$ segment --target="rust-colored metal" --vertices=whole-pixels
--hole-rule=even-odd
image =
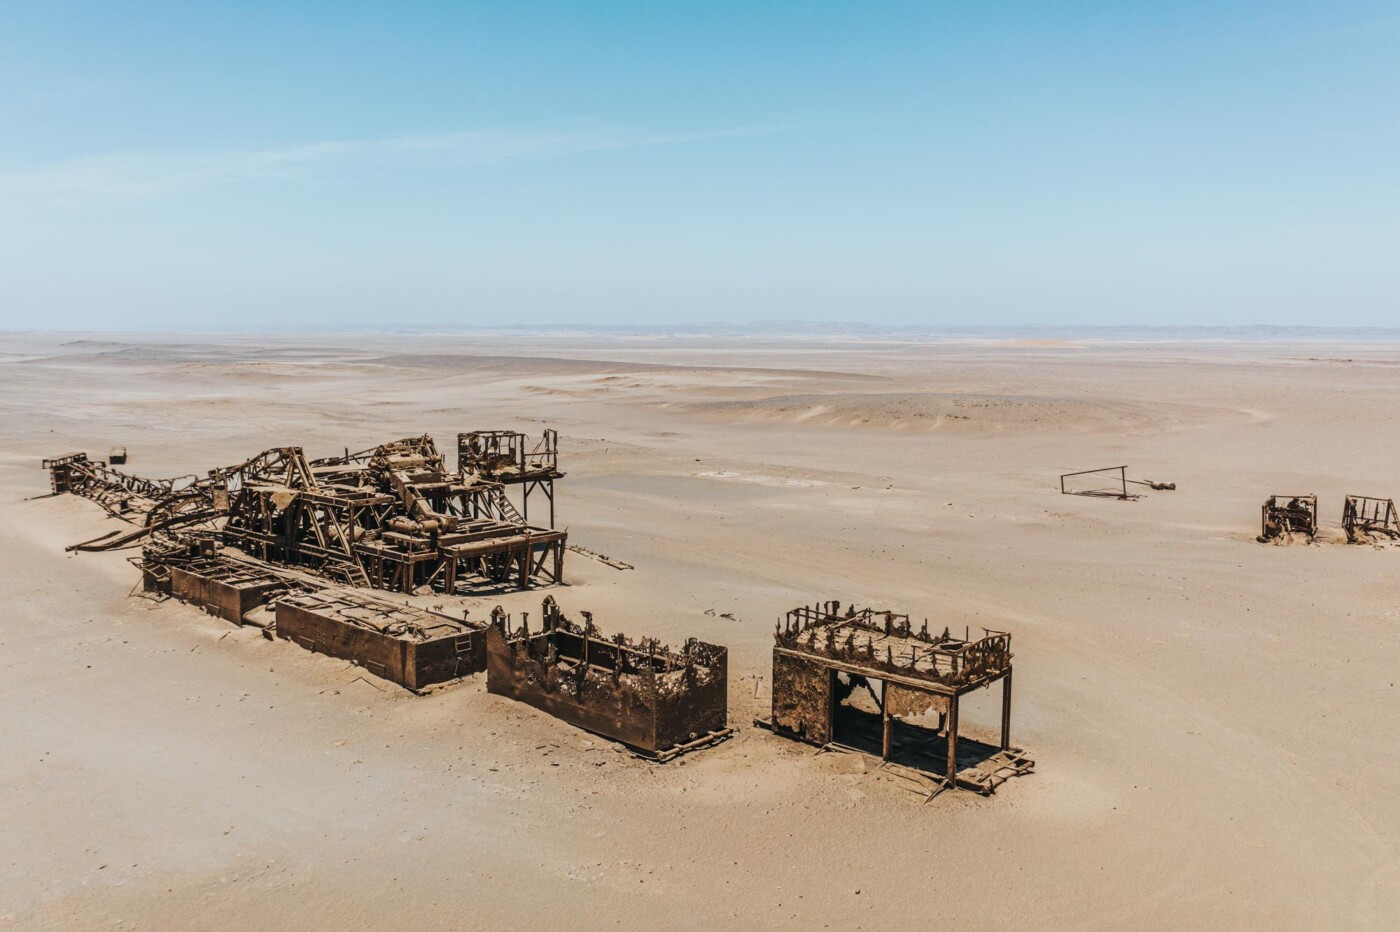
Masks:
[[[1004,780],[1033,770],[1034,762],[1010,742],[1010,710],[1012,671],[1009,633],[987,630],[979,637],[930,634],[926,623],[916,631],[907,615],[826,602],[791,610],[774,633],[772,719],[764,724],[779,733],[821,746],[835,745],[861,751],[938,777],[946,787],[960,786],[990,795]],[[960,743],[959,707],[963,695],[1002,682],[1001,734],[998,746],[966,739]]]
[[[1342,523],[1349,543],[1374,543],[1382,539],[1394,540],[1400,539],[1400,522],[1397,518],[1397,510],[1392,500],[1364,496],[1346,495]]]
[[[298,447],[272,448],[234,466],[211,470],[206,478],[155,480],[129,475],[78,452],[45,460],[54,493],[69,492],[94,499],[111,514],[138,526],[130,532],[115,532],[69,549],[98,550],[128,546],[157,534],[177,536],[192,529],[217,529],[223,541],[264,562],[304,567],[341,583],[405,592],[426,588],[449,594],[483,589],[562,583],[567,532],[531,526],[509,501],[501,483],[448,471],[431,437],[425,435],[384,444],[353,454],[308,461]]]
[[[552,429],[545,429],[540,440],[531,445],[527,434],[514,431],[490,430],[458,433],[458,471],[464,477],[473,477],[505,485],[521,486],[521,513],[528,521],[530,493],[538,490],[545,495],[549,508],[549,528],[555,527],[554,481],[566,475],[558,469],[558,433]]]
[[[86,551],[142,546],[137,564],[148,592],[180,598],[229,621],[277,628],[284,637],[357,662],[379,675],[414,689],[485,669],[485,626],[414,607],[395,606],[369,594],[330,588],[340,584],[408,592],[430,590],[449,595],[562,582],[566,532],[530,526],[505,495],[503,484],[480,475],[448,471],[431,437],[422,435],[309,462],[299,447],[274,447],[233,466],[212,469],[205,478],[151,479],[127,474],[80,451],[44,460],[53,492],[84,495],[132,526],[68,548]],[[528,468],[519,481],[548,481],[557,476],[557,435],[549,430],[540,449],[521,460]],[[548,453],[548,473],[536,468]]]
[[[1261,508],[1261,533],[1258,539],[1262,542],[1285,542],[1295,535],[1301,535],[1311,541],[1316,537],[1318,526],[1317,496],[1312,494],[1300,495],[1273,495],[1268,498]]]
[[[49,458],[42,460],[42,468],[50,472],[52,494],[62,494],[73,490],[73,474],[75,470],[74,464],[87,461],[87,454],[83,452],[73,452]]]
[[[1128,485],[1142,486],[1159,491],[1172,491],[1176,489],[1176,483],[1130,478],[1126,475],[1127,466],[1118,466],[1079,471],[1063,474],[1059,477],[1062,494],[1110,498],[1122,500],[1135,500],[1142,496],[1129,491]]]
[[[241,626],[248,614],[294,588],[287,580],[262,568],[224,556],[209,556],[178,563],[164,563],[169,571],[169,594],[177,599],[202,607],[211,614]]]
[[[485,625],[408,605],[396,605],[366,593],[337,587],[324,590],[286,596],[276,601],[276,636],[291,640],[309,650],[353,661],[374,675],[419,692],[433,685],[485,670]]]
[[[53,494],[70,493],[94,500],[111,515],[136,526],[128,532],[112,532],[96,540],[69,546],[67,550],[107,550],[132,545],[160,532],[173,533],[177,528],[185,531],[212,524],[222,513],[213,501],[211,481],[191,476],[169,479],[148,479],[111,468],[105,461],[89,459],[86,453],[77,452],[43,460],[43,468],[49,469]]]
[[[620,634],[604,639],[586,612],[582,626],[565,617],[552,597],[545,597],[539,631],[531,632],[526,614],[515,629],[508,614],[498,607],[487,635],[487,690],[529,704],[569,723],[623,743],[644,756],[665,761],[684,751],[714,743],[732,734],[727,724],[727,648],[692,639],[676,652],[649,638],[634,642]]]

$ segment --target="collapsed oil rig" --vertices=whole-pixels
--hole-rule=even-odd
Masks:
[[[79,452],[45,460],[54,493],[69,492],[90,498],[135,527],[69,548],[79,550],[115,549],[144,541],[158,554],[164,544],[205,536],[264,563],[304,569],[342,584],[407,593],[426,589],[451,595],[491,588],[562,584],[567,531],[530,525],[507,497],[504,484],[468,467],[449,472],[431,436],[421,435],[335,456],[308,461],[300,447],[275,447],[233,466],[211,469],[206,477],[154,480],[128,474]],[[556,458],[550,482],[559,475]]]
[[[728,739],[728,648],[690,638],[676,651],[649,637],[604,636],[586,611],[580,624],[566,617],[552,596],[545,598],[536,631],[498,606],[488,620],[412,604],[403,594],[457,596],[562,584],[567,532],[554,528],[554,484],[560,477],[557,433],[548,429],[537,443],[511,430],[459,433],[457,470],[448,469],[431,436],[412,437],[309,461],[300,447],[278,447],[202,476],[148,480],[78,452],[44,460],[54,494],[71,493],[91,499],[131,527],[67,548],[82,551],[135,548],[145,591],[198,605],[217,617],[358,665],[371,674],[420,694],[446,682],[485,671],[488,692],[516,700],[624,745],[640,756],[662,762]],[[1035,762],[1010,743],[1011,635],[992,631],[977,639],[913,630],[908,616],[826,602],[792,610],[776,632],[772,671],[772,718],[758,725],[830,749],[878,756],[881,767],[921,773],[939,791],[956,786],[989,794],[1008,778],[1032,771]],[[1002,683],[1001,739],[997,745],[960,738],[960,703],[968,693]],[[532,525],[526,517],[530,492],[542,492],[549,504],[549,527]],[[519,511],[506,494],[510,486],[521,489]]]
[[[567,532],[554,528],[554,482],[560,478],[557,432],[547,429],[537,443],[514,431],[478,431],[458,434],[458,469],[449,471],[431,436],[413,437],[309,461],[300,447],[277,447],[199,478],[151,479],[126,473],[80,451],[44,460],[53,493],[86,496],[132,527],[67,548],[88,552],[139,547],[144,590],[190,603],[237,625],[253,625],[311,651],[351,660],[369,673],[421,694],[442,683],[489,670],[489,689],[615,740],[642,756],[661,762],[727,738],[727,649],[694,640],[675,653],[652,639],[602,638],[587,612],[585,626],[573,625],[548,597],[539,634],[510,629],[510,618],[499,607],[488,622],[393,600],[389,593],[465,595],[562,584]],[[532,525],[524,515],[531,492],[542,492],[549,504],[549,527]],[[506,495],[510,486],[520,487],[521,510]]]

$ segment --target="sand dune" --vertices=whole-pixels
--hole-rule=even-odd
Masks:
[[[948,432],[976,435],[1031,431],[1131,432],[1159,431],[1227,416],[1226,412],[1208,412],[1180,405],[1136,403],[1039,397],[922,393],[839,393],[784,395],[748,400],[678,403],[675,409],[712,419],[738,423],[767,422],[816,425],[825,427]]]
[[[0,365],[0,599],[0,645],[9,661],[0,697],[0,928],[535,927],[572,914],[615,928],[913,928],[994,923],[1040,928],[1393,928],[1400,908],[1400,752],[1387,729],[1400,718],[1399,548],[1256,545],[1259,502],[1271,492],[1316,491],[1332,541],[1345,492],[1400,496],[1400,437],[1386,430],[1400,385],[1400,346],[1101,344],[1055,354],[989,343],[688,340],[683,346],[513,337],[157,337],[65,346],[73,336],[26,335],[10,341]],[[562,433],[559,517],[575,542],[636,566],[629,572],[570,556],[557,598],[571,612],[588,608],[604,631],[728,644],[734,741],[660,768],[631,759],[597,738],[486,693],[476,680],[422,698],[371,684],[358,668],[229,626],[188,606],[128,598],[136,578],[123,553],[68,555],[62,547],[115,528],[92,502],[48,497],[42,456],[125,444],[134,473],[170,477],[236,461],[272,444],[302,443],[312,456],[428,431],[449,447],[456,430],[547,425]],[[1013,738],[1033,752],[1039,768],[989,799],[946,793],[924,806],[887,773],[750,728],[769,701],[773,623],[786,608],[820,598],[877,603],[944,626],[1011,630],[1017,659]],[[1179,487],[1129,503],[1059,496],[1057,473],[1116,463]],[[539,611],[540,591],[464,600],[466,611]],[[994,733],[996,706],[980,694],[965,709],[971,735]]]

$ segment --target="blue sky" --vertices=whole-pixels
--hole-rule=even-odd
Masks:
[[[1046,323],[1400,325],[1400,3],[977,3],[628,3],[0,3],[0,327],[253,329],[519,323],[665,323],[791,319],[939,325]]]

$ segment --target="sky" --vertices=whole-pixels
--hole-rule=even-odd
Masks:
[[[790,320],[933,326],[1051,324],[1400,326],[1400,4],[1393,2],[760,2],[557,2],[45,3],[0,1],[0,329],[233,330],[585,324],[672,324]]]

